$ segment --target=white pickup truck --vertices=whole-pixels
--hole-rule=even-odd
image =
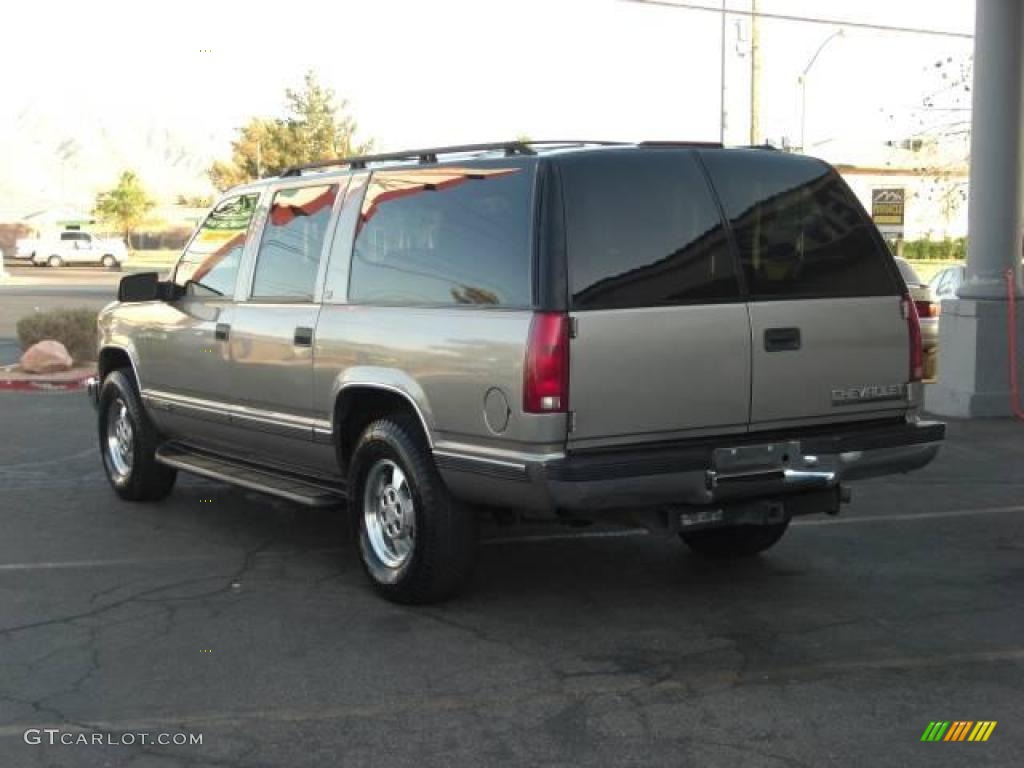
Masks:
[[[67,230],[37,239],[29,238],[18,240],[16,244],[16,259],[30,259],[35,266],[46,265],[54,267],[73,264],[97,263],[107,267],[118,267],[127,259],[127,247],[121,238],[99,238],[87,232],[72,230]]]

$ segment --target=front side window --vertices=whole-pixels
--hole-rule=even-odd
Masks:
[[[531,302],[530,262],[531,250],[532,167],[509,163],[492,166],[459,167],[455,166],[375,172],[364,198],[353,249],[349,297],[351,302],[426,305],[530,306]]]
[[[338,185],[319,185],[280,190],[274,196],[258,253],[251,294],[253,298],[295,301],[312,301],[325,236],[338,190]]]
[[[174,282],[190,295],[207,296],[232,296],[249,226],[258,201],[258,193],[251,193],[228,198],[217,205],[194,236],[182,256],[175,270]]]
[[[699,302],[736,300],[740,294],[723,222],[692,151],[661,150],[642,152],[633,150],[564,157],[561,162],[565,201],[566,235],[572,308],[580,310],[615,309],[674,305]]]
[[[753,298],[805,298],[888,295],[899,293],[891,266],[892,257],[881,243],[870,220],[857,203],[851,191],[828,165],[815,159],[760,150],[738,151],[711,150],[701,154],[732,225],[749,291]]]

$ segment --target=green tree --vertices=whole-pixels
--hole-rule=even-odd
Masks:
[[[141,181],[133,171],[123,171],[117,184],[113,189],[97,194],[94,213],[98,218],[112,226],[124,235],[129,244],[131,235],[145,219],[156,203],[151,199]]]
[[[211,195],[193,195],[179,194],[176,199],[176,204],[180,206],[198,208],[210,208],[213,204],[214,200]]]
[[[208,173],[215,186],[221,190],[265,176],[278,174],[291,165],[366,153],[372,148],[372,141],[357,143],[354,138],[358,124],[349,113],[347,100],[336,98],[334,91],[319,84],[315,74],[310,71],[305,76],[303,86],[300,90],[285,89],[286,115],[282,118],[253,117],[241,128],[232,144],[232,160],[214,162]]]

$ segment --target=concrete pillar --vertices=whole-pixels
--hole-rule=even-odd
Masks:
[[[1024,0],[977,0],[974,56],[967,276],[957,299],[943,302],[940,324],[939,381],[926,389],[926,409],[941,415],[967,417],[1009,416],[1010,412],[1006,269],[1012,270],[1014,290],[1021,297],[1022,226],[1024,199]],[[1018,338],[1024,341],[1024,306],[1020,306]],[[1018,351],[1018,358],[1024,363],[1024,349]]]

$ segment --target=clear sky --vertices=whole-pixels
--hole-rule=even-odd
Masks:
[[[6,6],[4,46],[0,51],[0,209],[40,201],[86,197],[126,166],[137,167],[162,194],[196,182],[197,171],[215,155],[226,155],[233,129],[255,114],[281,114],[284,87],[297,85],[310,68],[351,105],[364,137],[373,137],[380,149],[502,139],[525,133],[534,138],[718,139],[720,18],[717,14],[637,5],[613,0],[428,0],[307,0],[303,2],[120,2],[97,0],[88,3],[39,1]],[[807,144],[831,160],[855,159],[835,155],[866,154],[889,138],[901,138],[921,120],[946,120],[947,113],[919,114],[922,97],[944,86],[934,62],[945,59],[964,60],[971,51],[971,40],[850,30],[824,48],[807,82]],[[799,73],[834,27],[764,20],[763,27],[762,127],[767,138],[799,138]],[[761,0],[761,10],[972,32],[974,4],[969,0]],[[726,87],[730,142],[745,142],[749,99],[749,23],[731,15],[728,22]],[[729,7],[749,9],[749,0],[729,0]],[[686,0],[717,7],[718,0]]]

